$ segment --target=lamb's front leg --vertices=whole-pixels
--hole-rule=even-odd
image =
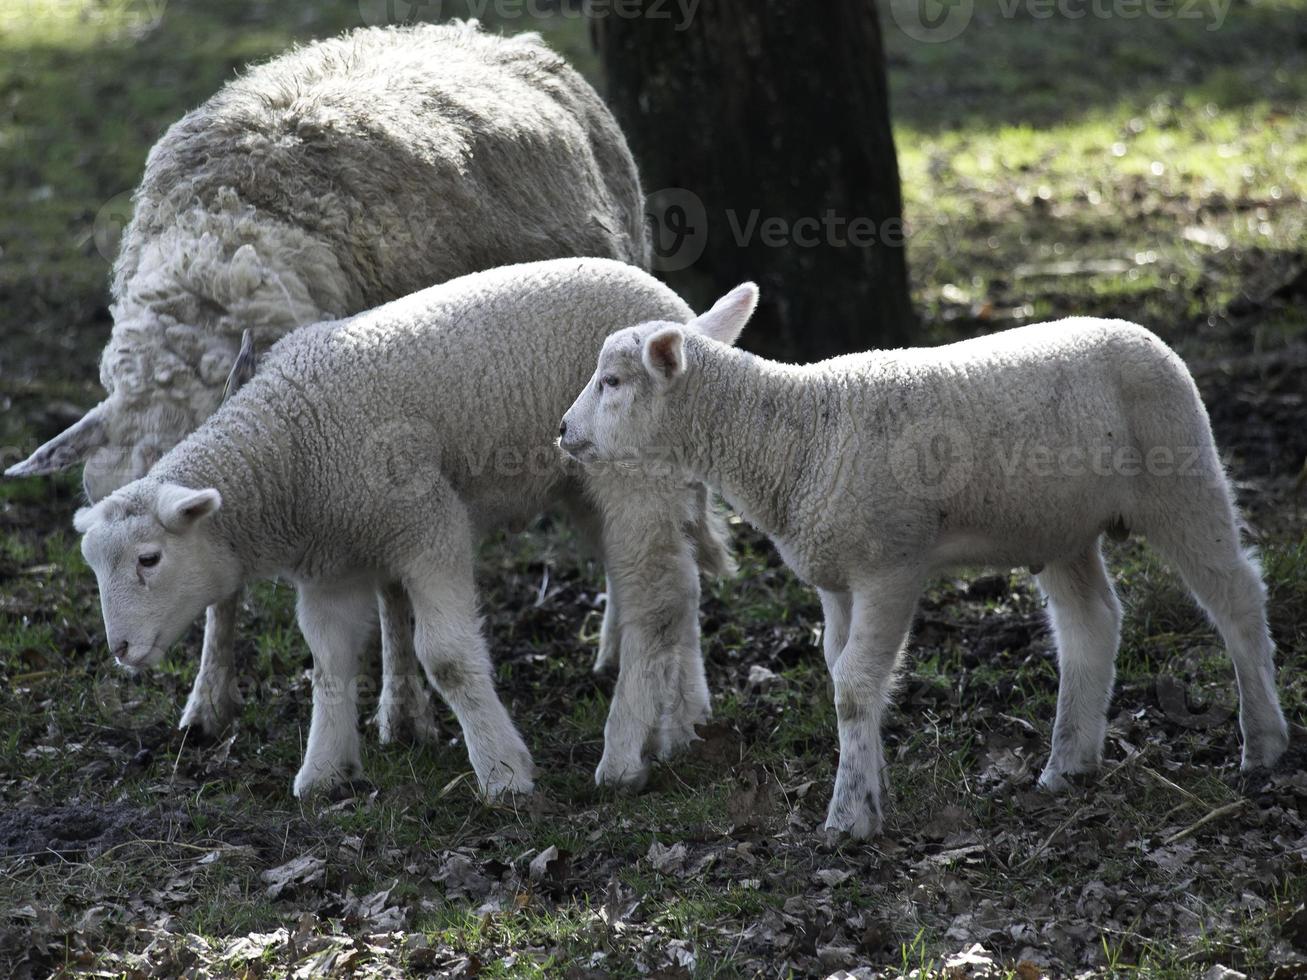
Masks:
[[[695,726],[710,717],[710,700],[700,651],[698,615],[699,579],[691,545],[665,507],[653,507],[637,515],[629,502],[619,518],[610,518],[605,534],[605,551],[609,575],[619,594],[621,645],[619,673],[605,733],[605,751],[595,775],[596,783],[636,790],[646,782],[653,757],[666,758],[695,739]]]
[[[882,820],[881,794],[885,763],[880,731],[884,712],[888,704],[898,660],[909,630],[919,587],[915,578],[910,582],[896,578],[883,580],[853,591],[848,640],[832,667],[839,734],[840,758],[826,825],[828,831],[847,833],[856,838],[866,838],[880,831]]]
[[[533,788],[534,765],[530,753],[496,692],[490,656],[482,630],[473,578],[471,536],[463,522],[447,529],[455,542],[441,547],[436,557],[417,563],[403,578],[415,616],[416,654],[431,684],[451,707],[461,727],[470,760],[483,793],[491,800],[508,793],[530,793]]]
[[[344,589],[308,585],[300,586],[297,610],[300,627],[314,657],[311,723],[303,764],[293,784],[297,798],[362,775],[358,728],[357,686],[360,655],[374,628],[375,598],[370,590],[355,588]]]
[[[233,721],[240,709],[242,702],[237,683],[235,656],[235,630],[240,598],[239,593],[208,608],[199,670],[179,723],[179,728],[197,728],[209,737],[216,737]]]

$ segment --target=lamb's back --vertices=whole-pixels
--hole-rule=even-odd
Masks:
[[[830,466],[844,483],[829,493],[865,502],[853,519],[861,526],[871,514],[875,537],[900,554],[938,547],[942,559],[1041,562],[1075,547],[1130,512],[1149,475],[1147,454],[1158,447],[1183,452],[1186,446],[1210,437],[1192,381],[1179,358],[1148,330],[1120,321],[1077,318],[1020,328],[951,345],[846,356],[814,366],[813,374],[838,393],[841,420],[859,451],[859,465]]]
[[[332,433],[324,453],[341,455],[362,467],[385,467],[402,451],[421,465],[435,468],[461,495],[493,514],[501,508],[533,512],[564,472],[562,458],[553,445],[561,417],[589,378],[605,337],[614,330],[651,320],[687,321],[692,312],[672,291],[636,267],[605,259],[563,259],[494,269],[443,283],[348,319],[300,329],[277,344],[260,372],[270,393],[311,401],[312,430]]]

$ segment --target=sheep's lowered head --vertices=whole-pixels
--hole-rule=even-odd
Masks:
[[[668,445],[662,432],[668,400],[681,397],[688,367],[685,350],[686,333],[697,333],[722,344],[733,345],[754,313],[760,294],[754,283],[744,283],[719,300],[712,309],[686,324],[654,322],[620,330],[607,338],[600,353],[596,373],[561,420],[559,445],[564,452],[583,463],[631,461],[650,458]]]
[[[73,526],[83,535],[82,552],[97,577],[109,649],[120,664],[132,668],[154,666],[206,607],[233,594],[241,584],[240,563],[231,547],[214,535],[212,518],[223,504],[216,489],[191,489],[147,478],[128,485],[93,506],[78,510]]]
[[[56,473],[84,462],[83,480],[89,500],[96,501],[145,475],[157,460],[217,409],[243,328],[252,327],[261,340],[272,341],[304,324],[316,322],[348,307],[342,291],[318,290],[293,270],[272,266],[264,256],[284,252],[310,257],[325,279],[345,279],[332,257],[302,233],[273,222],[259,223],[252,211],[233,207],[213,213],[198,210],[178,217],[178,225],[150,241],[141,251],[141,269],[112,306],[115,326],[101,363],[101,381],[109,395],[76,423],[4,472],[7,477],[28,477]],[[248,242],[234,248],[230,240],[259,236],[260,249]]]
[[[204,400],[210,412],[219,392],[200,391],[197,384],[186,401],[135,398],[116,392],[89,410],[79,421],[40,447],[27,459],[4,470],[7,477],[28,477],[56,473],[84,463],[83,482],[88,499],[97,502],[133,480],[143,477],[154,464],[204,417],[205,408],[194,409],[190,402]]]

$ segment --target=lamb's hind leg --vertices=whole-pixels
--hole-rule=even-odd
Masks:
[[[843,651],[848,640],[851,624],[851,611],[852,601],[850,593],[819,590],[819,595],[823,611],[823,651],[828,670],[833,671],[836,663]]]
[[[469,757],[482,791],[492,799],[507,793],[532,791],[534,767],[528,750],[495,690],[492,665],[478,613],[472,566],[472,546],[469,534],[460,533],[458,542],[435,559],[411,568],[403,578],[416,619],[415,638],[417,656],[430,682],[455,713],[462,730]]]
[[[238,688],[235,666],[235,630],[240,598],[238,594],[208,608],[199,670],[179,723],[179,728],[197,728],[209,737],[217,736],[233,721],[242,703]]]
[[[829,805],[826,830],[864,838],[879,832],[882,821],[881,794],[885,763],[881,733],[882,719],[890,698],[898,658],[908,635],[921,580],[911,575],[887,575],[853,590],[847,642],[831,666],[838,725],[840,756],[833,794]]]
[[[600,489],[606,508],[604,551],[608,574],[620,597],[621,664],[605,733],[605,750],[596,774],[596,783],[638,789],[646,780],[653,757],[666,758],[696,738],[695,726],[710,717],[710,700],[699,643],[698,612],[699,584],[693,551],[677,512],[685,504],[678,491],[660,491],[606,483]]]
[[[1223,477],[1216,472],[1193,496],[1191,507],[1175,508],[1147,522],[1141,529],[1152,546],[1177,569],[1184,581],[1220,632],[1233,659],[1240,700],[1240,724],[1243,737],[1242,769],[1273,766],[1288,746],[1288,729],[1277,695],[1274,660],[1274,646],[1267,627],[1265,589],[1257,562],[1239,546],[1239,534]]]
[[[439,737],[428,687],[414,652],[412,615],[407,595],[399,583],[391,583],[379,590],[377,596],[381,638],[382,686],[376,719],[382,745],[408,736],[433,743]]]
[[[1050,563],[1036,579],[1048,599],[1050,620],[1056,637],[1059,672],[1059,690],[1050,758],[1038,782],[1042,788],[1057,791],[1067,787],[1066,775],[1096,771],[1101,759],[1122,616],[1119,602],[1107,574],[1097,540],[1091,547],[1072,559]]]
[[[294,783],[294,794],[301,797],[314,790],[327,788],[362,774],[358,729],[357,689],[360,654],[373,628],[374,598],[369,588],[333,588],[309,584],[300,587],[297,611],[300,628],[313,654],[313,711],[303,763]]]
[[[615,584],[611,576],[606,575],[605,600],[598,649],[592,670],[596,674],[604,674],[618,669],[620,661],[620,645],[621,641],[619,601]],[[603,520],[597,509],[580,488],[564,496],[564,504],[575,526],[583,557],[603,559]]]

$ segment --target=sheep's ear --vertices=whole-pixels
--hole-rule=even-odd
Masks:
[[[243,333],[239,351],[231,369],[224,388],[222,400],[225,404],[255,373],[257,358],[254,347],[252,330],[246,328]]]
[[[663,327],[650,335],[644,342],[642,349],[642,360],[646,370],[657,380],[664,382],[670,382],[683,373],[685,367],[684,334],[680,327]]]
[[[759,287],[751,282],[745,282],[721,298],[711,309],[694,320],[690,326],[706,336],[723,343],[732,345],[736,342],[755,311],[760,297]]]
[[[220,509],[222,502],[221,494],[215,489],[194,490],[169,484],[160,487],[156,506],[156,514],[160,522],[167,530],[177,533],[184,532]]]
[[[107,443],[108,435],[105,420],[107,413],[107,402],[101,402],[85,414],[79,421],[39,448],[25,460],[6,469],[5,477],[21,477],[41,475],[62,471],[83,461],[95,450]]]

